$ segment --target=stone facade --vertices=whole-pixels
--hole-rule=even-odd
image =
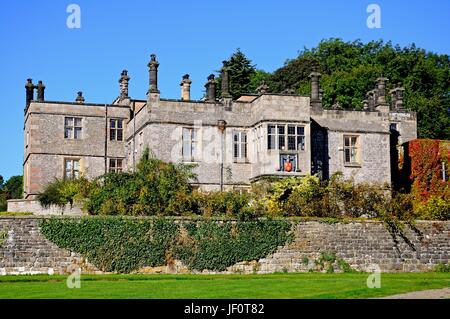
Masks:
[[[258,94],[247,94],[233,101],[229,96],[227,83],[222,83],[222,99],[215,99],[215,76],[209,76],[206,84],[207,96],[201,101],[190,100],[191,80],[187,74],[182,78],[182,99],[164,99],[160,97],[157,80],[158,62],[153,54],[150,63],[150,83],[146,101],[128,97],[128,83],[130,79],[125,69],[120,78],[120,95],[114,102],[108,105],[86,103],[80,91],[75,102],[56,102],[44,101],[42,93],[37,101],[33,99],[33,85],[30,78],[27,84],[27,105],[25,110],[24,195],[25,199],[34,199],[47,183],[66,175],[66,160],[75,159],[79,168],[79,173],[91,178],[110,170],[110,159],[120,159],[121,169],[133,171],[146,146],[156,157],[165,161],[195,163],[198,179],[192,182],[204,190],[248,188],[251,183],[265,177],[303,176],[309,174],[316,174],[325,179],[335,172],[341,171],[347,176],[354,176],[356,181],[391,182],[391,170],[393,151],[397,145],[416,138],[416,114],[403,110],[402,87],[392,91],[392,104],[388,105],[385,98],[386,78],[378,78],[376,89],[370,92],[362,110],[347,111],[336,105],[331,109],[322,108],[319,85],[320,73],[312,72],[312,96],[267,93],[267,86],[262,85]],[[76,139],[65,136],[66,120],[74,117],[80,118],[81,135]],[[111,119],[121,120],[121,135],[119,140],[111,140]],[[227,67],[224,65],[222,77],[226,78]],[[396,132],[396,141],[390,137]]]
[[[306,222],[293,222],[292,229],[294,240],[283,247],[279,247],[275,253],[256,261],[241,262],[230,267],[222,273],[257,273],[288,272],[305,272],[314,266],[314,261],[318,259],[321,253],[334,253],[345,261],[354,269],[364,271],[376,264],[382,272],[407,272],[430,271],[439,263],[449,264],[450,258],[450,222],[418,221],[413,229],[409,226],[405,226],[401,233],[393,233],[380,221],[358,221],[330,224],[313,221]],[[42,236],[39,231],[39,217],[0,217],[0,232],[7,233],[6,239],[0,244],[0,274],[68,273],[78,266],[85,273],[100,273],[97,269],[79,255],[57,247]],[[138,273],[185,273],[192,272],[179,261],[169,266],[141,268]],[[202,273],[214,273],[209,270]]]

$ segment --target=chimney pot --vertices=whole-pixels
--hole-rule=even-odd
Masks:
[[[189,74],[185,74],[182,78],[182,80],[180,84],[181,88],[181,99],[184,100],[190,100],[190,87],[192,82],[189,78]]]
[[[206,101],[211,102],[215,102],[216,100],[216,83],[214,74],[210,74],[207,79],[208,80],[206,84],[205,83],[206,93]]]
[[[130,79],[129,75],[128,77],[128,72],[127,70],[123,70],[121,73],[121,76],[119,80],[120,88],[120,99],[124,99],[128,98],[128,83]]]
[[[149,72],[149,80],[150,84],[149,93],[161,93],[158,89],[158,70],[159,64],[157,60],[156,61],[156,56],[155,54],[151,54],[151,58],[149,64],[148,62]]]
[[[38,84],[35,88],[37,89],[37,101],[39,101],[43,102],[45,100],[44,96],[45,86],[41,80],[40,81],[39,79]]]
[[[30,103],[34,98],[34,86],[31,78],[28,78],[25,86],[26,92],[26,106],[27,108],[30,104]]]
[[[82,104],[86,101],[85,100],[82,94],[83,94],[82,91],[78,91],[80,92],[77,92],[77,96],[76,101],[77,103]]]

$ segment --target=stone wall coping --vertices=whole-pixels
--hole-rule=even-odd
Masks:
[[[15,219],[48,219],[52,218],[67,219],[95,218],[108,217],[106,216],[95,216],[87,215],[81,216],[47,215],[21,215],[16,216],[0,215],[0,220],[4,219],[8,220]],[[326,219],[322,220],[318,219],[304,220],[292,218],[287,218],[281,219],[272,219],[275,220],[282,220],[297,223],[311,223],[313,222],[329,224],[338,224],[361,223],[361,224],[368,223],[384,223],[380,220],[360,219],[347,219],[333,223],[329,223]],[[163,217],[168,220],[185,221],[238,221],[237,219],[231,218],[219,218],[221,217],[213,218],[191,217],[186,216],[182,217],[175,216],[171,217]],[[415,223],[426,224],[440,223],[443,224],[450,224],[450,220],[446,221],[436,220],[416,220]],[[117,217],[121,217],[133,219],[152,219],[159,218],[156,216],[115,216]]]

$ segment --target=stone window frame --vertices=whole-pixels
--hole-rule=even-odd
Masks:
[[[200,129],[195,127],[189,126],[184,126],[182,127],[181,138],[182,142],[181,153],[182,161],[185,162],[196,162],[198,159],[199,155],[199,151],[198,147],[200,143],[199,144],[198,136],[199,138]],[[187,142],[185,139],[185,133],[187,129],[189,132],[189,139]],[[189,144],[189,154],[185,154],[186,146],[186,144]],[[193,151],[193,146],[195,146],[195,147]],[[193,134],[195,131],[195,135]]]
[[[83,119],[82,117],[70,116],[64,116],[64,139],[77,140],[81,140],[82,138]],[[77,125],[77,120],[79,120],[79,125]],[[68,120],[71,120],[71,123],[68,123]],[[75,132],[80,132],[76,135]]]
[[[76,157],[65,157],[63,163],[63,179],[76,179],[80,177],[81,175],[81,159]],[[72,162],[72,166],[70,170],[70,176],[67,176],[68,169],[67,168],[67,162]],[[78,168],[76,171],[74,168],[75,165],[74,164],[76,161],[78,164]]]
[[[344,166],[353,167],[361,167],[361,158],[360,135],[352,134],[344,134],[343,137],[343,156]],[[352,154],[352,150],[354,150],[355,151],[354,156],[355,160],[353,161],[351,160]],[[350,161],[347,161],[347,151],[349,151],[349,155]],[[350,139],[348,145],[346,145],[346,139]],[[351,139],[355,139],[355,143],[352,145]]]
[[[108,172],[120,173],[123,172],[123,165],[124,159],[122,158],[109,158],[108,163]],[[112,164],[113,162],[113,166]],[[120,166],[119,164],[120,162]]]
[[[288,151],[297,152],[302,152],[306,151],[305,125],[294,123],[268,123],[267,126],[267,149],[270,150]],[[294,138],[295,147],[294,149],[290,148],[289,140]],[[294,128],[294,132],[289,134],[290,128]],[[271,126],[275,130],[271,133]],[[281,140],[283,145],[283,148],[280,147]]]
[[[248,161],[248,132],[245,130],[233,130],[232,133],[232,142],[233,162],[236,163],[247,163]]]
[[[109,140],[112,141],[123,141],[124,122],[123,119],[117,118],[110,118],[108,122],[109,128]]]

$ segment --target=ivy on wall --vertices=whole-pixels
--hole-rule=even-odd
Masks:
[[[140,219],[109,216],[107,217],[94,217],[77,219],[73,218],[56,218],[41,220],[40,225],[41,233],[49,240],[58,246],[80,254],[88,259],[88,261],[103,271],[127,273],[145,266],[158,266],[166,264],[166,249],[176,240],[178,233],[178,227],[173,221],[161,219]]]
[[[289,222],[266,220],[244,222],[240,221],[236,222],[226,221],[222,222],[208,221],[191,222],[180,225],[173,220],[160,218],[136,218],[112,216],[103,217],[65,218],[54,218],[41,220],[40,225],[41,233],[49,240],[58,246],[80,254],[88,259],[87,260],[102,271],[127,273],[148,266],[152,267],[165,265],[172,262],[172,258],[179,259],[191,269],[200,270],[224,270],[237,262],[249,260],[257,260],[264,257],[273,252],[280,246],[292,239]]]
[[[449,198],[450,194],[450,181],[444,181],[442,178],[442,168],[446,167],[446,175],[448,176],[449,172],[450,152],[450,143],[446,141],[423,139],[420,139],[409,142],[409,153],[411,164],[411,173],[410,178],[412,181],[412,192],[418,201],[426,201],[431,197]]]
[[[258,260],[275,251],[279,245],[280,247],[293,238],[289,233],[290,227],[290,223],[286,221],[261,220],[259,221],[237,222],[234,224],[228,222],[220,224],[213,221],[208,221],[197,223],[189,223],[185,225],[187,231],[187,235],[182,242],[184,244],[175,247],[175,255],[187,265],[190,269],[201,270],[206,269],[210,270],[223,271],[228,267],[238,262],[243,261]]]

